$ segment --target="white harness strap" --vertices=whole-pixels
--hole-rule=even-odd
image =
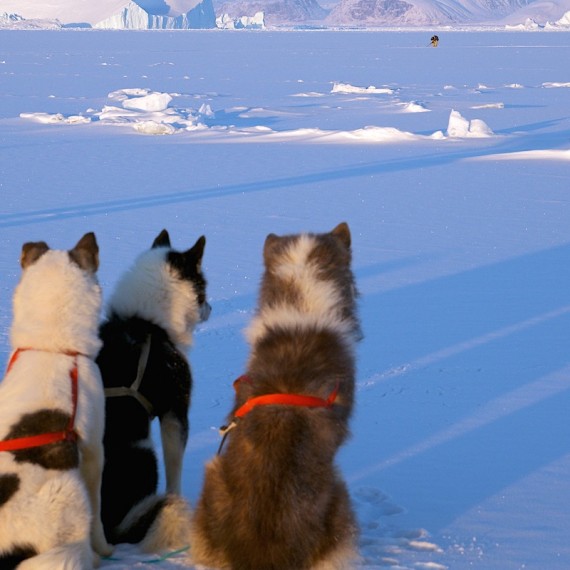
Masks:
[[[115,397],[130,396],[135,398],[145,409],[150,417],[154,417],[154,412],[152,404],[139,391],[140,385],[146,369],[151,345],[151,335],[148,334],[142,347],[137,369],[137,374],[135,379],[131,386],[125,386],[105,388],[104,392],[106,397]]]

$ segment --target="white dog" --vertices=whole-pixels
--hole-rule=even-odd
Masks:
[[[98,265],[98,246],[93,233],[87,233],[71,251],[50,250],[45,242],[25,243],[20,261],[24,272],[14,294],[14,320],[11,333],[13,351],[5,378],[0,384],[0,568],[16,568],[23,570],[85,570],[98,563],[98,555],[110,555],[111,548],[106,541],[100,519],[100,490],[103,461],[104,397],[100,374],[94,360],[101,345],[98,335],[101,300],[101,292],[95,276]]]

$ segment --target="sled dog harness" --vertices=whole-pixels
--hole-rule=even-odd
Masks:
[[[124,386],[104,388],[105,397],[116,397],[129,396],[135,398],[147,412],[150,418],[154,418],[155,415],[153,406],[147,398],[141,394],[139,390],[146,368],[150,351],[151,343],[151,335],[148,334],[142,347],[137,369],[137,375],[131,386]]]
[[[64,352],[61,353],[73,358],[73,366],[69,373],[70,377],[72,392],[72,412],[67,426],[64,430],[57,432],[52,432],[31,436],[0,441],[0,451],[13,451],[38,447],[54,443],[65,441],[76,442],[79,437],[75,429],[75,420],[77,408],[78,392],[78,377],[77,356],[87,356],[77,352]],[[32,350],[38,350],[40,349],[18,348],[13,354],[9,362],[6,373],[8,373],[22,352]]]
[[[283,405],[314,408],[324,408],[331,409],[337,397],[339,389],[339,382],[337,381],[335,388],[326,399],[308,395],[280,393],[268,394],[250,398],[235,412],[232,420],[228,426],[222,426],[219,431],[222,439],[218,452],[220,454],[228,434],[233,429],[239,424],[237,422],[257,407],[268,405]],[[236,393],[241,383],[246,383],[251,384],[251,380],[247,375],[243,375],[234,381],[233,386]]]

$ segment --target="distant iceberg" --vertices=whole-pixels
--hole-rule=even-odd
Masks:
[[[547,22],[545,26],[546,29],[558,29],[562,28],[563,29],[570,28],[570,11],[567,11],[560,19],[553,23]]]
[[[536,30],[541,27],[536,21],[531,18],[527,18],[524,23],[513,25],[506,25],[505,28],[507,30],[522,30],[520,31],[529,30]]]
[[[65,27],[91,27],[101,29],[131,29],[135,30],[154,29],[195,29],[216,27],[216,19],[212,0],[101,0],[62,0],[47,3],[42,0],[29,0],[24,3],[20,0],[0,0],[0,12],[7,12],[3,21],[7,24],[22,26],[27,22],[35,21],[39,22],[48,21],[61,23]],[[15,18],[20,18],[16,23]]]
[[[103,29],[130,29],[134,30],[151,29],[190,29],[215,28],[215,14],[211,0],[202,0],[192,9],[187,12],[177,16],[161,15],[150,14],[136,3],[132,0],[119,12],[93,25],[94,28]]]
[[[243,16],[235,18],[226,13],[221,15],[216,18],[216,26],[221,29],[265,29],[265,19],[264,12],[258,12],[251,16]]]

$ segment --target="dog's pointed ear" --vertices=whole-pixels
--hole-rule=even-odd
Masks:
[[[270,233],[265,240],[263,252],[264,262],[266,267],[270,267],[269,266],[275,254],[280,238],[275,233]]]
[[[349,227],[346,222],[342,222],[335,227],[331,232],[331,234],[341,240],[347,249],[350,249],[351,245],[351,235]]]
[[[91,273],[95,273],[99,266],[99,250],[95,235],[93,232],[89,232],[82,237],[73,249],[69,251],[70,258],[82,269]]]
[[[206,243],[206,240],[205,236],[201,236],[191,248],[185,252],[185,256],[194,260],[198,269],[200,269]]]
[[[42,242],[28,242],[23,245],[21,254],[20,259],[20,264],[23,270],[34,263],[45,253],[49,250],[49,246],[45,242],[41,241]]]
[[[153,242],[151,249],[161,247],[166,247],[170,248],[171,244],[169,235],[166,229],[163,229]]]

